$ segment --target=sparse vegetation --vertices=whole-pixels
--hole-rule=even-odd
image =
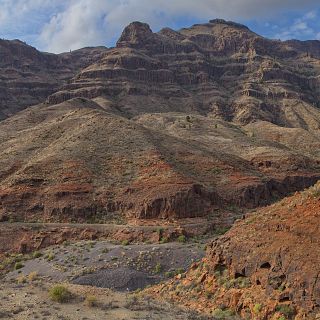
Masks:
[[[165,276],[168,278],[171,278],[177,275],[182,274],[186,271],[182,268],[180,268],[176,270],[170,270],[172,271],[165,272]]]
[[[21,263],[23,262],[18,261],[20,262],[16,262],[14,268],[14,270],[18,270],[23,268],[25,266]]]
[[[86,296],[85,300],[85,304],[89,307],[93,307],[97,306],[98,302],[97,298],[93,295],[90,295]]]
[[[177,239],[177,241],[181,243],[185,243],[187,240],[185,235],[180,235]]]
[[[50,299],[56,302],[63,303],[64,303],[68,302],[71,298],[71,293],[65,286],[61,285],[56,285],[49,290],[49,295]]]
[[[221,310],[223,309],[215,309],[213,312],[213,316],[217,319],[221,320],[225,320],[229,319],[235,315],[235,312],[229,309]]]
[[[159,263],[157,263],[154,269],[154,273],[158,274],[162,272],[162,265]]]
[[[280,312],[281,313],[285,316],[287,317],[291,317],[295,314],[295,310],[292,306],[284,304],[283,305],[279,305],[276,307],[276,311]]]
[[[231,227],[217,227],[216,229],[215,227],[214,234],[218,235],[222,235],[226,233],[230,228]]]
[[[48,261],[52,261],[55,257],[54,253],[51,251],[49,252],[45,255],[45,259]]]
[[[23,275],[22,275],[18,277],[17,276],[16,280],[18,284],[22,284],[27,282],[27,278]]]
[[[29,273],[28,278],[29,282],[32,282],[37,279],[38,275],[38,272],[34,271],[34,272]]]
[[[253,312],[256,314],[259,314],[261,312],[262,308],[262,304],[258,303],[256,303],[253,308]]]
[[[307,192],[313,197],[315,198],[319,198],[320,196],[320,183],[318,183],[313,186],[314,187],[309,188]]]
[[[222,170],[221,169],[216,167],[217,168],[212,168],[211,171],[213,174],[221,174],[222,172]]]
[[[38,251],[36,251],[33,253],[33,257],[34,259],[38,258],[42,256],[42,253]]]
[[[222,286],[227,289],[234,288],[245,288],[250,286],[251,284],[249,278],[245,277],[231,278],[228,273],[228,270],[225,270],[221,271],[216,271],[215,274],[216,279],[219,285]]]
[[[159,240],[160,244],[164,244],[169,242],[169,239],[166,237],[162,237],[160,241]]]
[[[122,246],[128,246],[130,242],[127,240],[123,240],[121,243]]]

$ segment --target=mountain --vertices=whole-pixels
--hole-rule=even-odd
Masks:
[[[81,97],[97,99],[110,110],[129,117],[144,113],[161,112],[186,112],[217,117],[223,120],[246,124],[259,120],[268,121],[281,126],[319,129],[318,109],[313,108],[319,104],[319,71],[320,41],[305,42],[293,41],[282,42],[266,39],[254,33],[244,26],[222,20],[213,20],[207,23],[176,31],[166,28],[154,34],[146,23],[134,22],[125,28],[115,48],[109,50],[100,60],[84,69],[59,91],[48,98],[50,104],[60,103],[70,98]]]
[[[320,152],[319,131],[320,111],[316,106],[319,93],[311,88],[313,83],[316,87],[319,57],[319,42],[283,42],[264,39],[242,25],[222,20],[213,20],[208,23],[177,31],[166,29],[154,34],[146,23],[134,22],[125,28],[115,48],[87,48],[60,55],[42,53],[18,41],[2,41],[1,46],[7,50],[2,63],[3,69],[16,71],[4,92],[22,103],[1,101],[6,107],[1,109],[4,116],[15,113],[29,103],[42,102],[0,122],[1,165],[0,170],[0,215],[2,220],[51,221],[105,221],[115,216],[131,219],[169,219],[216,216],[231,210],[233,219],[242,214],[243,209],[265,205],[290,193],[313,185],[320,177]],[[274,93],[272,100],[265,92]]]
[[[262,123],[242,126],[197,115],[187,115],[183,113],[145,114],[130,120],[106,111],[94,101],[81,98],[75,98],[57,105],[39,104],[0,122],[0,181],[0,214],[2,220],[51,221],[85,221],[89,219],[103,220],[115,215],[143,219],[204,217],[217,210],[230,207],[249,208],[261,206],[284,196],[290,192],[303,189],[315,183],[320,178],[319,151],[319,134],[309,132],[303,129],[281,128],[269,123]],[[304,139],[304,146],[300,145],[299,138]],[[274,141],[275,137],[282,142]]]
[[[105,52],[106,48],[102,47],[96,48],[86,48],[74,51],[74,52],[57,55],[39,52],[34,48],[18,40],[8,41],[10,40],[0,40],[0,120],[4,119],[22,110],[27,107],[44,101],[51,94],[58,90],[59,87],[77,74],[77,72],[94,62]]]
[[[173,223],[212,227],[217,231],[231,227],[229,231],[213,240],[207,247],[206,257],[193,265],[188,272],[148,290],[154,295],[172,299],[225,320],[236,313],[245,319],[273,320],[296,319],[318,319],[320,312],[319,261],[319,235],[320,123],[320,41],[280,41],[263,38],[241,24],[217,19],[177,31],[166,28],[155,34],[146,23],[134,22],[126,27],[114,48],[86,48],[58,55],[40,52],[20,41],[0,40],[0,222],[73,222],[138,224],[160,226]],[[157,233],[157,239],[161,240],[161,231]],[[6,248],[14,245],[10,241]]]

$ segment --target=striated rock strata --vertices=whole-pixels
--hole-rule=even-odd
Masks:
[[[224,120],[246,124],[259,120],[268,121],[281,126],[319,129],[319,120],[313,113],[319,102],[319,80],[320,74],[319,63],[320,41],[288,41],[284,42],[266,39],[256,34],[244,26],[222,20],[213,20],[208,23],[194,26],[177,31],[166,28],[154,34],[146,23],[135,22],[126,27],[117,43],[116,47],[111,49],[100,59],[83,70],[59,91],[48,98],[49,104],[56,104],[75,97],[95,98],[112,111],[130,117],[142,113],[175,111],[211,115]]]
[[[107,49],[103,47],[81,49],[70,53],[66,53],[58,55],[40,52],[34,48],[18,40],[0,40],[0,120],[4,119],[20,111],[29,106],[45,101],[48,96],[58,90],[60,87],[77,74],[80,70],[98,60]]]

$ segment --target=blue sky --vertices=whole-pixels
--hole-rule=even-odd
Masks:
[[[285,40],[294,38],[303,40],[310,39],[320,39],[320,7],[319,0],[188,0],[0,0],[0,38],[13,39],[17,38],[30,44],[41,50],[57,53],[72,50],[86,46],[95,46],[100,45],[113,46],[125,26],[132,21],[137,20],[149,23],[155,32],[166,26],[176,29],[189,26],[195,23],[202,23],[215,18],[222,18],[246,24],[254,31],[266,37]]]

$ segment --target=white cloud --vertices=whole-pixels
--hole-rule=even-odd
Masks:
[[[153,0],[0,0],[0,28],[5,22],[11,26],[17,21],[25,20],[29,25],[34,24],[33,20],[41,16],[43,20],[45,14],[49,15],[41,25],[41,30],[36,42],[41,48],[49,51],[58,52],[79,48],[84,46],[110,43],[130,21],[139,20],[149,23],[154,30],[167,26],[174,25],[175,21],[184,19],[205,21],[216,17],[239,21],[243,21],[247,19],[254,19],[265,21],[276,16],[281,13],[297,10],[309,11],[302,20],[300,25],[296,24],[295,28],[306,30],[307,26],[302,25],[309,19],[315,19],[316,13],[311,10],[318,7],[318,0],[265,0]]]
[[[294,39],[304,37],[313,37],[317,39],[317,34],[315,30],[309,24],[311,19],[312,20],[313,20],[317,17],[316,12],[312,11],[306,14],[302,17],[294,20],[293,24],[290,26],[284,29],[280,30],[275,36],[277,38],[284,40]]]
[[[55,11],[64,10],[66,1],[60,0],[56,0],[52,1],[48,0],[0,0],[0,28],[1,36],[16,37],[21,37],[28,38],[32,37],[33,33],[40,33],[37,29],[42,27],[47,20],[47,17],[50,12]]]
[[[317,18],[317,13],[315,11],[312,11],[308,12],[308,13],[304,15],[304,20],[312,20],[316,18]]]

